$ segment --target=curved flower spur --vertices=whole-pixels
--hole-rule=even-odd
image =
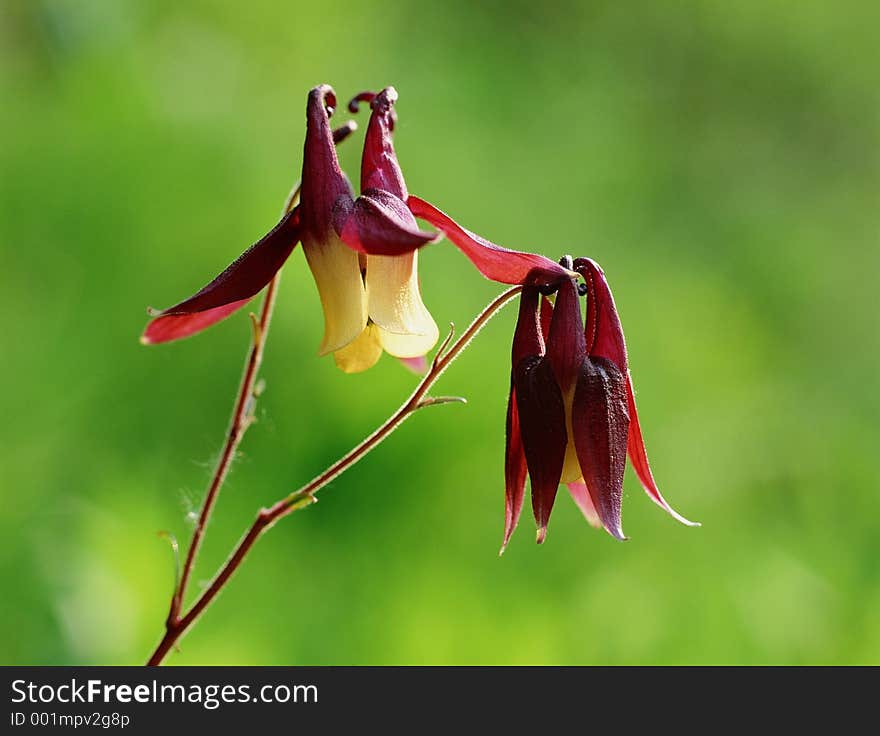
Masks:
[[[649,496],[676,519],[689,526],[699,526],[676,513],[661,495],[650,469],[638,419],[622,329],[612,294],[601,268],[591,259],[565,257],[562,261],[585,279],[577,287],[571,278],[560,282],[553,305],[536,287],[524,286],[513,343],[511,385],[507,416],[505,472],[506,506],[503,552],[517,524],[522,508],[526,477],[530,478],[533,510],[538,527],[537,542],[543,543],[559,484],[566,484],[575,502],[592,525],[603,526],[615,539],[625,539],[621,525],[623,477],[627,453],[640,481]],[[579,299],[584,294],[587,298],[586,322],[582,320]]]
[[[435,344],[439,335],[436,324],[422,302],[417,273],[417,250],[445,234],[487,278],[503,283],[547,286],[573,274],[544,256],[504,249],[462,228],[445,214],[421,199],[409,195],[393,148],[394,104],[398,95],[392,86],[377,93],[360,93],[349,106],[355,112],[358,102],[370,101],[372,111],[365,140],[361,174],[361,195],[355,199],[349,183],[339,166],[329,119],[337,105],[333,88],[323,84],[309,93],[300,203],[272,230],[197,294],[155,315],[141,338],[147,344],[165,342],[193,335],[236,311],[268,284],[300,241],[315,280],[324,311],[325,331],[319,354],[333,353],[338,366],[349,373],[365,370],[377,361],[383,350],[406,361],[423,357]],[[440,233],[421,231],[415,221],[416,215],[437,227]]]

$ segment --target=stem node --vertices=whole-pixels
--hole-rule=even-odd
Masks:
[[[453,396],[444,396],[432,397],[428,396],[420,400],[416,406],[417,409],[429,406],[453,403],[468,404],[467,399],[463,397]]]

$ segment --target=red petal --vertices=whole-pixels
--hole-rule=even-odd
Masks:
[[[585,358],[577,383],[572,404],[572,426],[576,451],[586,485],[603,526],[613,536],[621,540],[625,539],[620,522],[624,470],[625,466],[629,423],[624,375],[613,362],[600,358]]]
[[[553,311],[547,343],[547,354],[555,373],[559,385],[563,393],[567,395],[574,385],[580,372],[583,361],[586,356],[586,349],[583,324],[580,308],[580,302],[574,283],[567,278],[560,286]]]
[[[158,344],[188,337],[201,331],[225,318],[247,303],[250,299],[246,299],[205,311],[192,314],[187,314],[160,316],[151,321],[140,339],[143,345]]]
[[[533,509],[538,528],[537,543],[542,543],[546,535],[546,529],[561,478],[567,441],[564,403],[551,366],[546,357],[532,356],[520,361],[514,368],[513,374],[522,442],[531,484]]]
[[[523,448],[516,399],[515,390],[512,380],[508,404],[506,426],[505,479],[505,526],[503,543],[499,554],[503,553],[518,522],[522,508],[527,471],[526,460]]]
[[[623,332],[612,294],[601,267],[590,259],[579,258],[574,261],[575,270],[582,274],[588,286],[588,312],[586,328],[586,335],[590,356],[603,356],[615,363],[625,375],[628,408],[630,419],[628,442],[628,451],[631,463],[644,489],[653,500],[677,520],[689,526],[699,526],[699,523],[689,521],[673,509],[662,496],[653,477],[648,460],[637,413]]]
[[[322,85],[310,90],[307,106],[307,130],[304,151],[300,204],[303,234],[323,243],[328,239],[332,227],[338,232],[352,206],[353,199],[350,185],[339,166],[332,130],[329,121],[330,113],[336,105],[336,96],[331,86]]]
[[[403,255],[439,238],[437,234],[420,230],[416,221],[403,200],[388,192],[377,189],[366,190],[354,203],[354,206],[347,218],[341,233],[341,238],[347,245],[355,250],[372,255]]]
[[[627,375],[626,384],[627,401],[630,420],[627,449],[631,463],[644,489],[651,499],[678,521],[689,526],[701,526],[698,522],[691,522],[674,510],[663,497],[658,488],[653,476],[647,456],[638,417],[631,380],[631,376]]]
[[[160,343],[189,336],[224,318],[242,306],[268,283],[284,263],[299,240],[299,227],[298,208],[284,217],[273,230],[251,247],[218,276],[193,296],[161,312],[148,325],[142,338],[144,343]]]
[[[486,278],[502,283],[540,286],[555,285],[571,275],[566,269],[545,257],[534,254],[510,250],[494,244],[463,228],[443,212],[421,199],[411,195],[407,200],[408,207],[414,215],[427,221],[440,230],[463,252]]]
[[[393,144],[392,132],[394,127],[394,116],[393,107],[398,97],[396,90],[392,87],[387,87],[374,97],[371,102],[372,111],[365,138],[361,172],[361,190],[376,189],[384,190],[404,200],[408,194],[402,172],[397,159]]]

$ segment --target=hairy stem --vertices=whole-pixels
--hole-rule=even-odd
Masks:
[[[259,316],[251,315],[253,326],[253,335],[224,445],[213,474],[194,529],[182,570],[176,576],[174,589],[166,622],[166,638],[181,627],[181,612],[186,592],[213,508],[245,432],[254,421],[257,396],[256,381],[261,364],[275,303],[281,273],[279,270],[267,286]],[[297,182],[287,197],[282,210],[282,217],[292,211],[299,202],[301,182]],[[333,131],[334,144],[340,144],[358,127],[354,121],[350,121]],[[177,542],[171,538],[176,559],[177,553]]]
[[[249,352],[225,443],[213,475],[196,524],[176,591],[173,597],[169,614],[169,623],[177,620],[183,600],[204,535],[207,524],[213,510],[218,495],[244,434],[253,421],[253,415],[255,398],[254,388],[269,328],[280,276],[280,271],[268,285],[259,318],[255,320],[253,343]]]
[[[428,406],[465,400],[457,397],[428,397],[428,392],[441,375],[470,342],[491,317],[522,290],[518,286],[505,291],[485,308],[456,342],[447,350],[453,336],[452,331],[439,349],[428,371],[407,400],[378,428],[358,445],[301,488],[261,511],[212,581],[183,616],[179,615],[179,606],[175,616],[169,616],[165,634],[147,664],[158,665],[180,638],[213,601],[242,563],[259,537],[280,519],[316,501],[316,493],[336,477],[355,464],[376,447],[410,416],[420,409]]]

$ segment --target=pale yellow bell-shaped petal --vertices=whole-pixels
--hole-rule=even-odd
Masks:
[[[423,355],[433,348],[439,337],[438,327],[422,301],[418,281],[417,267],[418,253],[414,251],[408,254],[397,256],[367,256],[366,288],[369,316],[379,329],[379,339],[382,346],[388,353],[396,357],[409,358]]]
[[[379,330],[373,323],[369,323],[356,339],[333,354],[337,367],[347,373],[355,373],[367,370],[377,362],[383,351],[379,336]]]
[[[331,233],[330,238],[324,242],[303,238],[303,246],[308,264],[315,280],[324,312],[325,332],[319,351],[320,356],[339,350],[355,340],[363,332],[367,322],[367,300],[357,253],[345,245],[335,234]]]

